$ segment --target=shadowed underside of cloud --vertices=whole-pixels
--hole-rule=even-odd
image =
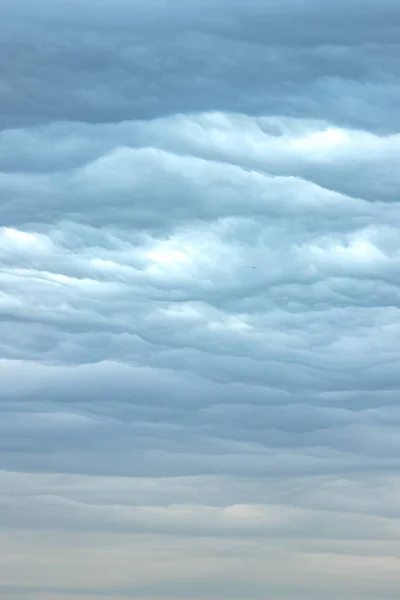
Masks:
[[[389,0],[322,4],[316,0],[271,2],[249,1],[162,2],[17,0],[0,8],[0,549],[0,592],[9,599],[86,600],[90,598],[275,599],[394,599],[399,588],[400,337],[399,74],[400,4]]]
[[[2,119],[4,123],[74,119],[92,122],[125,120],[179,112],[219,110],[263,114],[282,114],[299,117],[326,118],[332,122],[391,131],[399,129],[398,112],[391,109],[399,103],[397,46],[399,37],[400,9],[397,0],[355,0],[321,4],[318,0],[231,1],[225,0],[198,2],[149,0],[145,2],[122,0],[85,0],[43,0],[33,3],[28,0],[17,0],[1,9],[5,25],[2,29]]]

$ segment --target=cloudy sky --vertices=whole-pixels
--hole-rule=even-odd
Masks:
[[[14,0],[0,4],[0,596],[6,600],[321,600],[393,600],[400,592],[400,108],[400,3],[396,0]]]

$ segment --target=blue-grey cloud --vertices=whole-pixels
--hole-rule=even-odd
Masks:
[[[393,599],[398,591],[400,368],[399,337],[400,279],[399,138],[399,3],[390,0],[344,1],[323,5],[315,0],[168,2],[16,0],[0,7],[0,570],[1,592],[12,599],[87,600],[91,597],[152,599],[280,598]]]

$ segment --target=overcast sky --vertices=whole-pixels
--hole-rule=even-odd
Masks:
[[[9,600],[394,600],[400,593],[400,2],[394,0],[7,0],[0,3],[0,596]]]

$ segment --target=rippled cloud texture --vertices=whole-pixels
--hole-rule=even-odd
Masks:
[[[400,3],[396,0],[184,0],[13,0],[0,7],[0,412],[0,594],[10,600],[76,600],[134,598],[140,600],[393,600],[400,592],[400,207]]]

